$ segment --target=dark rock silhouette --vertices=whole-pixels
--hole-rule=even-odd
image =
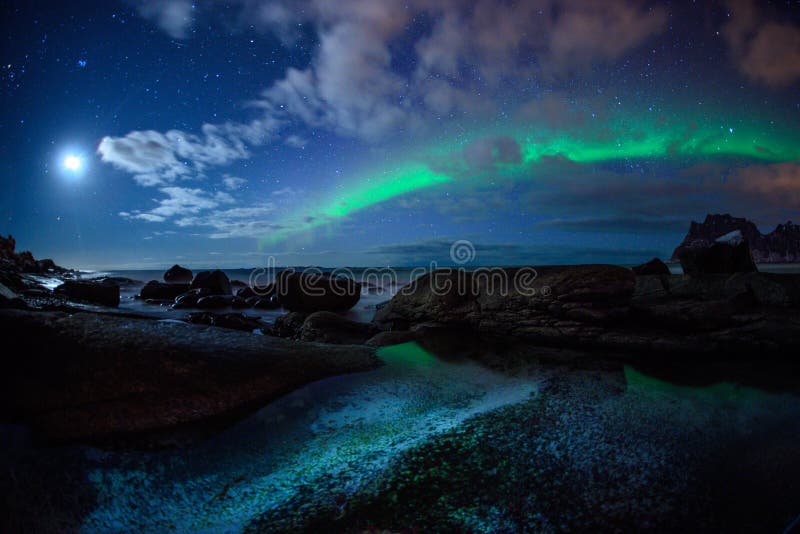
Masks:
[[[231,295],[211,295],[200,298],[196,303],[196,307],[203,309],[217,309],[231,306],[234,297]]]
[[[305,313],[299,312],[291,312],[280,316],[276,319],[273,325],[273,334],[279,337],[292,339],[297,337],[307,316]]]
[[[682,251],[690,248],[709,247],[719,238],[734,231],[740,231],[743,238],[748,242],[754,261],[758,263],[789,263],[800,262],[800,225],[794,224],[790,221],[785,224],[779,224],[773,232],[766,234],[762,234],[754,223],[744,218],[733,217],[728,214],[709,214],[702,223],[692,221],[689,231],[683,241],[673,252],[672,260],[679,260]]]
[[[709,274],[727,274],[753,272],[757,271],[748,241],[743,238],[739,229],[718,239],[711,246],[696,246],[685,248],[679,252],[679,257],[684,273],[690,276],[699,276]]]
[[[189,290],[189,284],[172,284],[160,282],[156,280],[151,280],[141,289],[139,298],[146,300],[173,300]]]
[[[120,288],[118,284],[106,282],[67,280],[63,284],[55,288],[55,293],[63,295],[72,300],[76,300],[106,306],[115,307],[119,305],[120,299]]]
[[[282,271],[278,277],[277,285],[277,296],[281,306],[291,311],[313,312],[318,311],[344,311],[353,307],[360,300],[361,284],[349,278],[333,276],[316,272],[315,273],[288,271]]]
[[[671,275],[670,271],[667,265],[663,261],[658,258],[653,258],[653,259],[641,265],[636,266],[632,268],[633,272],[638,276],[643,275]]]
[[[9,272],[39,274],[62,274],[70,271],[59,266],[51,259],[36,260],[30,251],[26,251],[20,252],[16,252],[16,240],[10,235],[6,238],[0,236],[0,271]]]
[[[191,283],[193,276],[192,271],[177,264],[175,264],[163,274],[163,278],[166,283],[179,283],[186,284]]]
[[[233,291],[229,280],[226,274],[220,270],[204,271],[200,272],[195,276],[190,285],[190,289],[209,289],[213,294],[226,295],[232,295]]]

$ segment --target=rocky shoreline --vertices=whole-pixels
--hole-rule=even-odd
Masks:
[[[377,310],[372,323],[355,322],[338,313],[358,303],[361,286],[356,281],[285,271],[267,288],[235,287],[221,270],[194,273],[177,265],[166,272],[163,281],[149,281],[140,292],[145,301],[189,311],[178,320],[157,320],[116,311],[120,285],[133,282],[123,279],[75,280],[71,271],[54,266],[48,275],[65,280],[54,292],[41,287],[7,251],[0,298],[0,328],[6,339],[23,339],[24,351],[8,351],[3,360],[3,418],[28,424],[46,441],[103,441],[160,433],[192,425],[209,426],[232,420],[297,387],[328,376],[372,369],[381,364],[374,348],[415,341],[435,354],[473,354],[469,347],[492,346],[491,366],[512,365],[519,354],[569,359],[576,350],[585,358],[620,359],[647,364],[660,361],[760,361],[789,359],[800,347],[800,275],[760,273],[729,262],[728,250],[742,243],[714,244],[724,262],[693,259],[701,272],[691,275],[672,275],[659,259],[632,269],[610,265],[538,266],[528,287],[491,287],[492,277],[514,281],[525,268],[498,268],[482,272],[448,268],[426,274],[400,290]],[[281,307],[288,312],[270,324],[236,311],[242,307]],[[79,302],[93,302],[106,307],[89,310]],[[445,291],[435,288],[434,280],[448,284]],[[719,265],[732,272],[717,272]]]

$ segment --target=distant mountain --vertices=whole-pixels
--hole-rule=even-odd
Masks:
[[[794,224],[790,221],[785,224],[779,224],[772,233],[762,234],[754,223],[744,218],[733,217],[728,214],[708,214],[702,223],[692,221],[689,231],[683,241],[673,252],[672,259],[677,261],[682,250],[689,248],[710,246],[715,240],[722,236],[738,230],[749,243],[753,258],[758,263],[800,263],[800,225]]]

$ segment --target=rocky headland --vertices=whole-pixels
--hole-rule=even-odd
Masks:
[[[717,239],[730,233],[738,231],[748,243],[755,263],[795,263],[800,262],[800,225],[795,224],[790,221],[784,224],[779,224],[773,231],[763,235],[754,223],[745,218],[733,217],[728,214],[708,214],[702,223],[692,221],[688,232],[681,244],[674,251],[671,259],[677,262],[687,249],[705,248],[711,246]]]

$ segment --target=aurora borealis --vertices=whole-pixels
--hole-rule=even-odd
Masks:
[[[488,155],[492,160],[489,168],[472,165],[463,149],[475,141],[462,141],[459,146],[445,144],[432,150],[419,152],[416,158],[404,162],[395,170],[372,173],[347,183],[345,192],[320,200],[317,205],[305,206],[309,214],[305,221],[287,220],[288,232],[277,231],[261,240],[265,246],[275,244],[295,232],[307,231],[356,212],[415,191],[438,188],[445,190],[457,185],[459,181],[480,181],[499,176],[513,180],[537,180],[537,166],[545,159],[560,158],[578,164],[591,165],[600,163],[642,160],[653,162],[750,160],[769,163],[789,162],[800,159],[800,145],[794,131],[751,120],[726,121],[737,126],[725,126],[726,122],[719,118],[704,117],[702,127],[688,117],[672,115],[672,125],[665,119],[639,120],[631,126],[624,120],[606,124],[601,128],[572,134],[539,129],[531,125],[519,125],[508,128],[511,134],[505,134],[503,129],[475,134],[474,139],[502,139],[510,151],[504,156],[496,146],[489,147]],[[450,165],[440,169],[437,162],[443,159],[450,161]]]
[[[463,238],[476,243],[479,263],[634,262],[670,251],[692,220],[714,211],[749,217],[765,230],[796,216],[800,203],[800,104],[796,98],[800,76],[800,14],[795,6],[738,0],[689,5],[631,0],[612,0],[600,6],[572,0],[378,3],[350,0],[334,4],[323,1],[236,0],[222,6],[211,1],[163,0],[86,4],[72,10],[56,5],[44,14],[16,1],[7,20],[9,43],[3,69],[5,152],[17,156],[5,159],[2,210],[9,229],[26,246],[86,268],[163,266],[178,260],[189,265],[251,266],[272,255],[279,264],[357,265],[414,264],[444,258],[449,242]],[[61,163],[70,155],[81,155],[81,173],[70,173]]]

